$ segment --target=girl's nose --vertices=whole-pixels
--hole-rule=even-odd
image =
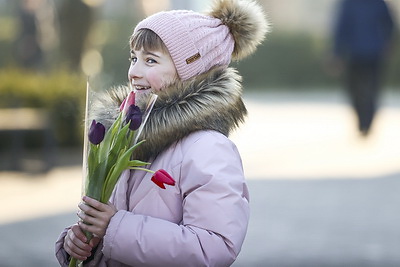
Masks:
[[[128,78],[129,80],[141,78],[143,76],[140,70],[139,65],[137,62],[135,63],[130,65],[128,72]]]

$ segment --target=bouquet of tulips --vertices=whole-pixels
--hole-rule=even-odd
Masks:
[[[117,118],[107,131],[105,127],[102,123],[95,120],[92,121],[89,129],[85,128],[84,160],[83,165],[84,172],[83,193],[88,196],[97,200],[103,203],[107,203],[122,172],[127,169],[136,169],[143,170],[154,173],[151,180],[160,187],[165,189],[164,184],[174,185],[174,179],[164,170],[159,170],[156,172],[141,167],[150,163],[131,159],[132,154],[137,147],[145,140],[137,142],[139,136],[155,102],[158,95],[150,94],[146,109],[143,113],[139,107],[135,105],[135,94],[132,90],[121,105],[119,114]],[[89,85],[87,90],[86,111],[85,120],[87,120],[88,116],[89,96]],[[82,263],[72,257],[69,266],[78,266]],[[89,242],[92,237],[92,233],[84,232]]]

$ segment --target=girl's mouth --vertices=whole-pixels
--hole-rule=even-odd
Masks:
[[[137,90],[147,90],[152,88],[150,86],[146,86],[136,85],[133,87]]]
[[[143,91],[151,89],[151,86],[146,86],[138,84],[134,84],[134,81],[132,80],[130,80],[129,85],[130,89],[136,91]]]

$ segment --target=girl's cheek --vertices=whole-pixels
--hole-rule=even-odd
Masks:
[[[153,89],[153,90],[158,91],[162,88],[163,85],[162,76],[158,73],[154,71],[155,72],[151,71],[153,72],[149,72],[147,76],[147,79]]]

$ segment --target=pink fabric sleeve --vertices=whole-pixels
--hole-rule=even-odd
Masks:
[[[55,255],[61,267],[62,266],[68,266],[69,264],[69,257],[68,253],[64,250],[63,246],[65,235],[66,237],[67,232],[72,226],[69,227],[64,229],[63,231],[58,238],[55,244]]]

